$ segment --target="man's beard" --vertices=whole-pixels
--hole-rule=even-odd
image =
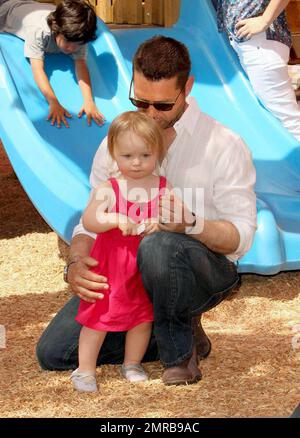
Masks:
[[[156,121],[162,129],[167,129],[172,128],[175,124],[182,116],[186,109],[187,105],[185,103],[178,111],[174,118],[172,120],[168,121],[167,121],[163,119],[155,119]]]

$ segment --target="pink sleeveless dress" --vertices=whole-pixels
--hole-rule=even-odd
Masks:
[[[91,304],[81,299],[76,319],[77,322],[91,329],[111,332],[118,331],[127,331],[141,323],[153,321],[153,307],[144,288],[141,276],[137,266],[137,251],[142,238],[138,236],[123,236],[119,228],[115,228],[106,232],[98,234],[90,254],[94,258],[99,261],[98,266],[90,270],[108,278],[109,290],[99,290],[105,297]],[[126,215],[137,222],[137,215],[140,221],[151,217],[158,217],[158,209],[159,199],[164,193],[166,185],[165,177],[160,177],[159,184],[159,195],[147,203],[142,204],[135,204],[127,200],[122,196],[116,178],[109,179],[116,196],[116,204],[113,211]]]

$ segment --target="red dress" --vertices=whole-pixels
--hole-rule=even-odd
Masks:
[[[90,329],[105,331],[127,331],[141,323],[153,321],[153,307],[143,286],[141,276],[137,266],[137,253],[141,236],[123,236],[119,227],[106,232],[98,234],[90,254],[94,258],[99,261],[98,266],[90,270],[108,278],[109,290],[99,290],[105,297],[91,304],[81,299],[76,321]],[[150,217],[157,217],[159,198],[163,195],[166,185],[165,177],[160,177],[159,188],[159,195],[147,203],[142,204],[135,204],[123,198],[115,178],[109,179],[116,196],[116,204],[113,211],[127,215],[137,222]],[[138,214],[140,220],[135,219]]]

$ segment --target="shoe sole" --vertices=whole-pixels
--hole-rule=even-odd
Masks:
[[[172,380],[165,382],[163,380],[163,382],[166,386],[175,385],[187,385],[194,384],[201,380],[202,379],[202,375],[198,374],[200,375],[196,375],[193,379],[185,380]]]

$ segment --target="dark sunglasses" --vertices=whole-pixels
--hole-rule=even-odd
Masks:
[[[178,99],[185,87],[185,84],[184,86],[180,91],[174,102],[155,102],[141,99],[137,99],[133,97],[131,97],[131,93],[133,81],[133,79],[132,78],[130,85],[129,95],[129,99],[134,106],[140,109],[148,109],[150,105],[151,106],[152,106],[158,111],[168,111],[172,110]]]

